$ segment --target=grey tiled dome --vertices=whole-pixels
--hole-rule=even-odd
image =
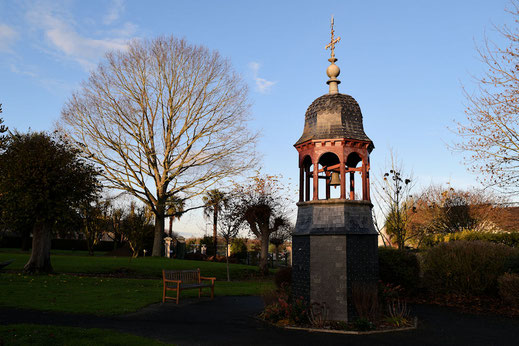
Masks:
[[[295,145],[297,145],[311,139],[327,139],[342,138],[366,141],[371,142],[370,149],[373,149],[373,143],[365,133],[363,128],[362,115],[360,107],[356,100],[349,95],[337,93],[335,94],[326,94],[314,100],[307,110],[305,116],[305,124],[303,134]]]

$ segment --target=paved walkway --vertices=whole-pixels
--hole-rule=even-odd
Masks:
[[[519,345],[519,319],[464,314],[447,308],[423,305],[413,306],[413,312],[419,319],[418,329],[409,331],[368,335],[345,335],[286,330],[266,325],[252,317],[262,310],[263,305],[260,297],[217,297],[212,301],[204,299],[198,301],[186,300],[178,306],[173,303],[151,305],[136,313],[112,317],[101,317],[90,315],[77,315],[8,308],[0,308],[0,324],[24,323],[48,324],[92,328],[108,328],[183,345],[336,345],[340,344],[357,345]]]

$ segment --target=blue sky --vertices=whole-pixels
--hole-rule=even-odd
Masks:
[[[336,47],[337,63],[341,70],[339,91],[354,96],[363,111],[365,131],[375,144],[371,159],[373,175],[377,175],[385,166],[391,147],[414,174],[419,186],[450,181],[454,187],[478,186],[475,175],[468,172],[461,163],[462,155],[449,151],[445,145],[457,138],[447,127],[454,127],[454,120],[464,120],[464,100],[461,85],[472,91],[476,86],[471,76],[480,74],[483,68],[475,49],[485,35],[499,43],[501,39],[492,25],[512,24],[512,17],[503,10],[512,5],[506,0],[480,1],[141,1],[108,0],[100,1],[21,1],[8,0],[0,2],[0,100],[3,105],[5,122],[12,130],[52,130],[65,101],[109,49],[120,49],[131,38],[150,38],[160,35],[174,35],[219,51],[231,60],[235,68],[249,85],[254,128],[263,130],[258,150],[263,158],[264,171],[297,181],[297,152],[292,146],[302,133],[305,110],[314,99],[327,92],[325,71],[329,52],[323,49],[329,40],[330,15],[335,15],[335,30],[341,41]],[[176,229],[187,234],[202,234],[205,224],[198,213],[184,216]]]

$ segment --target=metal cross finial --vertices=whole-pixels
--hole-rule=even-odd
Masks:
[[[334,48],[335,50],[335,44],[339,42],[341,38],[340,37],[334,38],[334,19],[332,14],[331,21],[331,41],[325,47],[325,49],[331,48],[331,58],[334,59],[335,57]]]

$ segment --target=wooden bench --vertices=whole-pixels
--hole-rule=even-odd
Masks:
[[[203,288],[211,288],[211,299],[214,299],[214,287],[216,278],[212,277],[204,277],[200,276],[200,269],[195,270],[163,270],[163,303],[168,299],[176,300],[176,304],[178,304],[179,300],[180,291],[190,289],[199,289],[199,299]],[[174,297],[167,296],[167,291],[176,291],[176,296]]]

